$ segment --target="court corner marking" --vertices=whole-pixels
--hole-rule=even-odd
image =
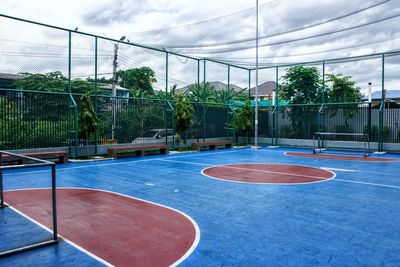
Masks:
[[[120,193],[102,189],[87,188],[81,187],[59,187],[56,189],[76,189],[85,190],[98,191],[118,195],[129,198],[142,201],[151,204],[171,210],[176,212],[180,214],[189,220],[192,224],[195,230],[195,235],[196,235],[191,247],[186,251],[186,253],[173,263],[170,266],[174,267],[177,266],[186,260],[194,251],[197,247],[200,241],[201,233],[199,226],[193,218],[187,214],[174,208],[161,204],[150,201],[136,197],[131,196]],[[65,242],[71,245],[91,257],[107,266],[115,266],[101,258],[71,241],[59,235]],[[45,226],[22,212],[11,206],[8,206],[13,210],[25,218],[36,224],[48,232],[53,232]],[[48,187],[42,188],[28,188],[20,189],[6,190],[5,192],[21,191],[36,190],[44,190],[51,189]]]
[[[213,165],[206,167],[201,170],[201,174],[211,179],[217,180],[225,182],[244,184],[248,184],[267,185],[274,185],[278,186],[281,185],[285,186],[290,185],[303,185],[320,183],[329,181],[336,178],[336,173],[330,170],[326,170],[318,167],[309,166],[305,165],[290,164],[270,163],[228,163],[230,164],[225,164]],[[227,165],[234,165],[237,164],[273,164],[284,165],[299,166],[320,169],[331,173],[332,177],[323,180],[319,180],[311,182],[290,183],[267,183],[251,182],[237,181],[229,180],[218,178],[205,174],[204,171],[210,168],[217,167],[219,167]]]

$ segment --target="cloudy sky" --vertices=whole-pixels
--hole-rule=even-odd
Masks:
[[[118,39],[123,35],[133,43],[143,44],[199,58],[209,58],[249,68],[255,68],[255,0],[213,0],[163,0],[151,1],[137,0],[55,1],[1,0],[0,13],[72,29]],[[264,67],[281,64],[318,61],[390,51],[400,49],[400,0],[319,0],[260,0],[259,4],[260,66]],[[59,70],[67,74],[68,66],[68,32],[30,25],[0,17],[0,72],[14,73],[23,72],[45,72]],[[341,73],[352,76],[364,92],[369,81],[373,83],[374,90],[380,90],[382,59],[370,57],[367,61],[333,62],[326,65],[327,73]],[[119,47],[119,69],[149,65],[156,71],[158,82],[156,86],[161,89],[165,86],[165,54],[121,43]],[[72,38],[72,77],[83,78],[94,75],[94,39],[74,32]],[[176,84],[180,87],[197,81],[197,61],[170,55],[169,59],[169,85]],[[112,70],[112,59],[114,42],[98,39],[98,63],[100,75],[109,77]],[[400,55],[387,58],[385,64],[385,89],[400,89],[399,69]],[[208,62],[206,76],[208,81],[218,80],[227,82],[227,66]],[[231,67],[230,75],[231,83],[247,88],[249,71]],[[275,80],[275,68],[260,71],[260,82]],[[281,67],[278,75],[284,74],[285,68]],[[203,63],[200,67],[203,79]],[[319,62],[316,67],[323,69]],[[251,78],[254,82],[254,71]]]

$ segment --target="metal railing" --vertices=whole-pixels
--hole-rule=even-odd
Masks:
[[[58,242],[57,225],[57,216],[56,193],[56,168],[55,163],[23,155],[13,153],[5,151],[0,151],[0,208],[4,208],[8,207],[4,199],[4,191],[3,170],[11,170],[25,168],[42,167],[49,166],[51,167],[52,193],[52,238],[43,241],[20,247],[15,248],[0,252],[0,257],[4,257],[12,255],[18,253],[38,248],[49,245],[55,244]],[[3,157],[12,157],[18,159],[21,161],[26,161],[37,162],[30,164],[25,164],[11,165],[3,166]]]

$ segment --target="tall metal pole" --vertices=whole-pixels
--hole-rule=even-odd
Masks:
[[[251,71],[249,68],[248,73],[248,96],[250,102],[251,99]]]
[[[204,59],[203,66],[203,101],[203,142],[205,142],[206,136],[206,110],[205,106],[206,98],[206,59]]]
[[[258,0],[256,0],[256,76],[255,95],[255,137],[254,144],[256,148],[258,145]]]
[[[117,94],[116,95],[117,76],[117,68],[118,60],[117,62],[118,54],[118,43],[117,43],[115,44],[114,45],[114,50],[113,65],[113,69],[112,88],[112,102],[111,100],[112,108],[112,128],[111,139],[114,140],[115,136],[116,112],[116,108],[115,106],[116,104],[116,100],[115,98]]]
[[[70,98],[71,100],[71,93],[72,89],[71,80],[71,56],[72,52],[71,43],[71,31],[68,31],[68,93],[70,94]],[[74,142],[75,147],[76,149],[77,140],[73,140],[72,139],[72,118],[70,112],[68,112],[67,122],[68,126],[68,130],[69,148],[69,154],[72,155],[72,141]],[[72,106],[72,101],[70,100],[70,106]],[[76,131],[77,131],[77,129],[73,130]]]
[[[197,60],[197,142],[199,142],[200,128],[201,123],[200,116],[200,60]]]
[[[98,91],[97,92],[98,87],[97,85],[98,73],[98,39],[99,38],[95,37],[95,60],[94,69],[95,73],[94,82],[95,102],[95,113],[97,116],[98,112],[98,95],[97,97]],[[95,153],[97,156],[98,152],[98,132],[96,129],[95,136]]]
[[[168,117],[167,119],[168,110],[167,112],[168,106],[168,95],[167,97],[168,91],[168,74],[169,56],[168,52],[165,53],[166,56],[165,61],[166,59],[166,63],[165,83],[165,143],[168,147]],[[173,124],[171,128],[175,127],[173,126]]]

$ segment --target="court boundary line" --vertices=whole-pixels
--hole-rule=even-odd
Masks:
[[[315,159],[330,160],[349,161],[353,162],[366,163],[389,163],[400,162],[400,160],[397,160],[393,159],[382,161],[370,161],[354,160],[336,159],[328,158],[310,157],[306,157],[291,155],[286,154],[289,153],[306,153],[304,152],[297,152],[287,151],[282,153],[288,157],[295,157],[306,158]],[[379,158],[373,157],[371,158],[378,159],[390,159],[388,158]],[[338,154],[333,155],[331,154],[326,154],[324,155],[333,156],[337,156]],[[340,157],[339,155],[338,157]]]
[[[210,165],[201,163],[188,162],[182,161],[175,161],[171,160],[159,159],[160,161],[173,162],[188,164],[198,165],[205,166],[209,166],[202,169],[201,174],[205,176],[210,178],[227,182],[243,183],[248,184],[255,184],[278,185],[288,185],[307,184],[325,182],[335,178],[336,177],[336,173],[330,170],[326,170],[318,167],[314,167],[305,165],[290,164],[270,163],[228,163],[232,165],[239,164],[257,164],[261,165],[266,164],[280,165],[293,166],[298,166],[319,169],[332,173],[332,177],[328,178],[324,178],[320,177],[303,175],[296,174],[292,174],[276,172],[269,171],[255,170],[237,167],[231,166],[226,166],[227,164],[214,165]],[[212,168],[214,167],[224,167],[228,168],[246,170],[251,171],[255,171],[267,173],[271,173],[294,176],[305,177],[317,180],[318,181],[311,182],[289,183],[267,183],[255,182],[235,181],[218,178],[210,176],[204,173],[205,169]]]
[[[176,267],[188,258],[194,251],[197,247],[200,241],[201,236],[201,232],[199,226],[193,218],[187,214],[174,208],[161,204],[140,198],[131,196],[121,193],[103,189],[99,189],[80,187],[59,187],[56,189],[77,189],[93,191],[98,191],[117,195],[141,201],[171,210],[176,212],[180,214],[189,220],[192,224],[195,230],[195,239],[192,244],[190,248],[180,258],[170,265],[172,267]],[[114,266],[96,255],[90,252],[69,240],[63,237],[63,240],[70,244],[79,250],[87,254],[93,258],[108,266]],[[35,220],[22,212],[13,207],[10,204],[9,206],[19,214],[51,233],[50,229]],[[38,188],[27,188],[19,189],[5,190],[4,192],[22,191],[33,190],[46,190],[51,188],[49,187],[42,187]],[[61,237],[63,235],[58,235]]]
[[[334,171],[326,170],[335,173],[335,176],[333,180],[333,178],[322,181],[318,181],[306,183],[286,184],[282,183],[282,184],[275,183],[270,185],[297,185],[319,183],[329,181],[331,180],[334,181],[361,184],[374,186],[388,188],[400,189],[400,186],[384,184],[366,182],[354,180],[349,180],[336,178],[336,174]],[[202,175],[203,175],[216,180],[220,180],[226,182],[240,183],[251,184],[262,184],[269,185],[271,184],[265,183],[253,183],[237,181],[233,181],[227,180],[211,177],[207,175],[202,173]],[[166,160],[162,160],[162,161],[179,162],[186,164],[200,165],[204,165],[201,163],[186,162],[180,161]],[[296,165],[298,166],[311,167],[313,166],[302,165]],[[232,163],[234,164],[242,164],[244,163]],[[210,165],[213,166],[222,166],[220,165]],[[291,164],[287,164],[285,165],[289,165]],[[253,163],[248,163],[251,164]],[[363,172],[358,172],[361,173]]]
[[[57,168],[57,172],[72,169],[89,168],[93,166],[101,167],[102,166],[120,165],[125,164],[129,164],[139,162],[145,162],[155,160],[159,160],[160,158],[156,157],[158,158],[152,158],[133,160],[121,162],[112,162],[101,164],[88,164],[82,163],[83,166],[74,166],[61,168]],[[166,155],[166,157],[171,158],[180,158],[193,157],[201,155],[201,153],[205,153],[203,152],[194,152],[190,153],[186,153],[191,155],[182,155],[174,156],[177,154],[170,155]],[[52,172],[49,170],[39,170],[37,171],[31,171],[12,173],[5,173],[2,175],[6,176],[24,174],[39,173],[48,172]],[[250,150],[250,148],[246,148],[242,149],[236,149],[228,151],[216,152],[210,152],[205,154],[208,154],[214,155],[216,154],[220,154],[233,153],[246,150]],[[110,161],[117,161],[117,159],[110,159]],[[87,163],[93,163],[93,161],[91,161]],[[135,158],[137,157],[133,157],[131,158]]]
[[[396,189],[400,189],[400,186],[392,185],[383,184],[367,182],[353,180],[339,179],[337,177],[336,181],[343,182],[359,184],[375,186],[380,187]]]
[[[58,234],[58,237],[76,249],[82,252],[92,258],[107,266],[115,266],[94,254],[85,249],[73,242],[67,239],[60,234]],[[9,208],[26,219],[47,231],[47,232],[52,233],[52,230],[51,230],[47,227],[19,210],[8,203],[7,202],[8,208]],[[36,189],[50,189],[49,187],[47,188],[32,188],[22,189],[6,190],[3,192],[12,191],[22,191]]]

